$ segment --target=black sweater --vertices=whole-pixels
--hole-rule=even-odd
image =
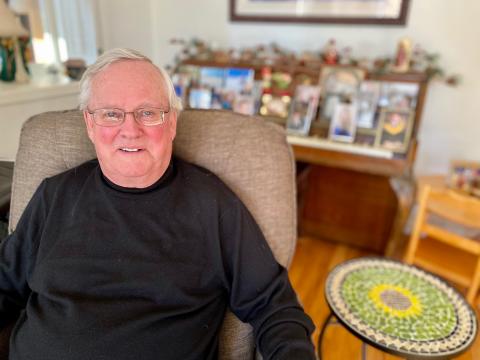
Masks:
[[[174,158],[160,181],[146,189],[129,189],[116,186],[103,177],[97,161],[93,160],[66,172],[43,181],[24,212],[15,232],[2,243],[0,249],[0,326],[19,317],[10,339],[10,359],[84,360],[89,359],[213,359],[217,357],[218,333],[227,305],[241,320],[253,324],[257,344],[266,359],[313,359],[313,348],[309,339],[314,326],[299,305],[289,282],[286,270],[276,262],[259,228],[243,204],[216,176],[203,169]]]

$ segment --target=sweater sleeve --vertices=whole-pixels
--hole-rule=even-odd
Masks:
[[[0,329],[5,327],[17,319],[20,313],[25,307],[28,297],[31,291],[28,284],[28,279],[34,263],[34,255],[38,239],[41,234],[46,213],[46,209],[44,195],[45,181],[39,187],[30,201],[20,219],[15,231],[4,239],[0,245]]]
[[[221,221],[224,266],[230,293],[230,308],[243,322],[248,322],[253,326],[256,344],[265,360],[270,359],[315,359],[314,350],[310,337],[314,329],[313,323],[298,302],[296,295],[289,281],[287,271],[275,259],[261,231],[253,218],[239,200],[235,206],[230,208],[223,214]]]

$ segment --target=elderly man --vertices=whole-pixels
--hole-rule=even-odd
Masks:
[[[219,329],[227,306],[242,320],[253,325],[257,344],[265,359],[314,359],[313,348],[310,339],[313,325],[296,300],[285,270],[276,262],[257,225],[243,204],[219,179],[207,170],[191,165],[172,155],[172,142],[176,133],[177,114],[181,108],[168,75],[140,53],[125,49],[115,49],[104,54],[84,74],[81,84],[80,107],[83,111],[88,134],[95,147],[97,158],[42,182],[26,209],[14,233],[3,242],[0,249],[0,326],[16,320],[10,339],[10,359],[84,360],[89,359],[216,359]]]

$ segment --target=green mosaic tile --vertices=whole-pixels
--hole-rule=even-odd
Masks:
[[[383,333],[400,339],[421,341],[426,340],[438,340],[446,337],[454,331],[457,324],[457,320],[454,307],[445,295],[431,284],[424,280],[398,269],[383,269],[373,267],[359,270],[346,275],[341,287],[341,295],[350,311],[360,319],[374,329]]]

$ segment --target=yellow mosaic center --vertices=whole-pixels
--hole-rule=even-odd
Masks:
[[[401,318],[420,314],[422,310],[421,305],[417,297],[412,294],[409,290],[398,286],[386,284],[378,284],[369,291],[368,297],[373,301],[376,306],[385,312],[393,316]]]

